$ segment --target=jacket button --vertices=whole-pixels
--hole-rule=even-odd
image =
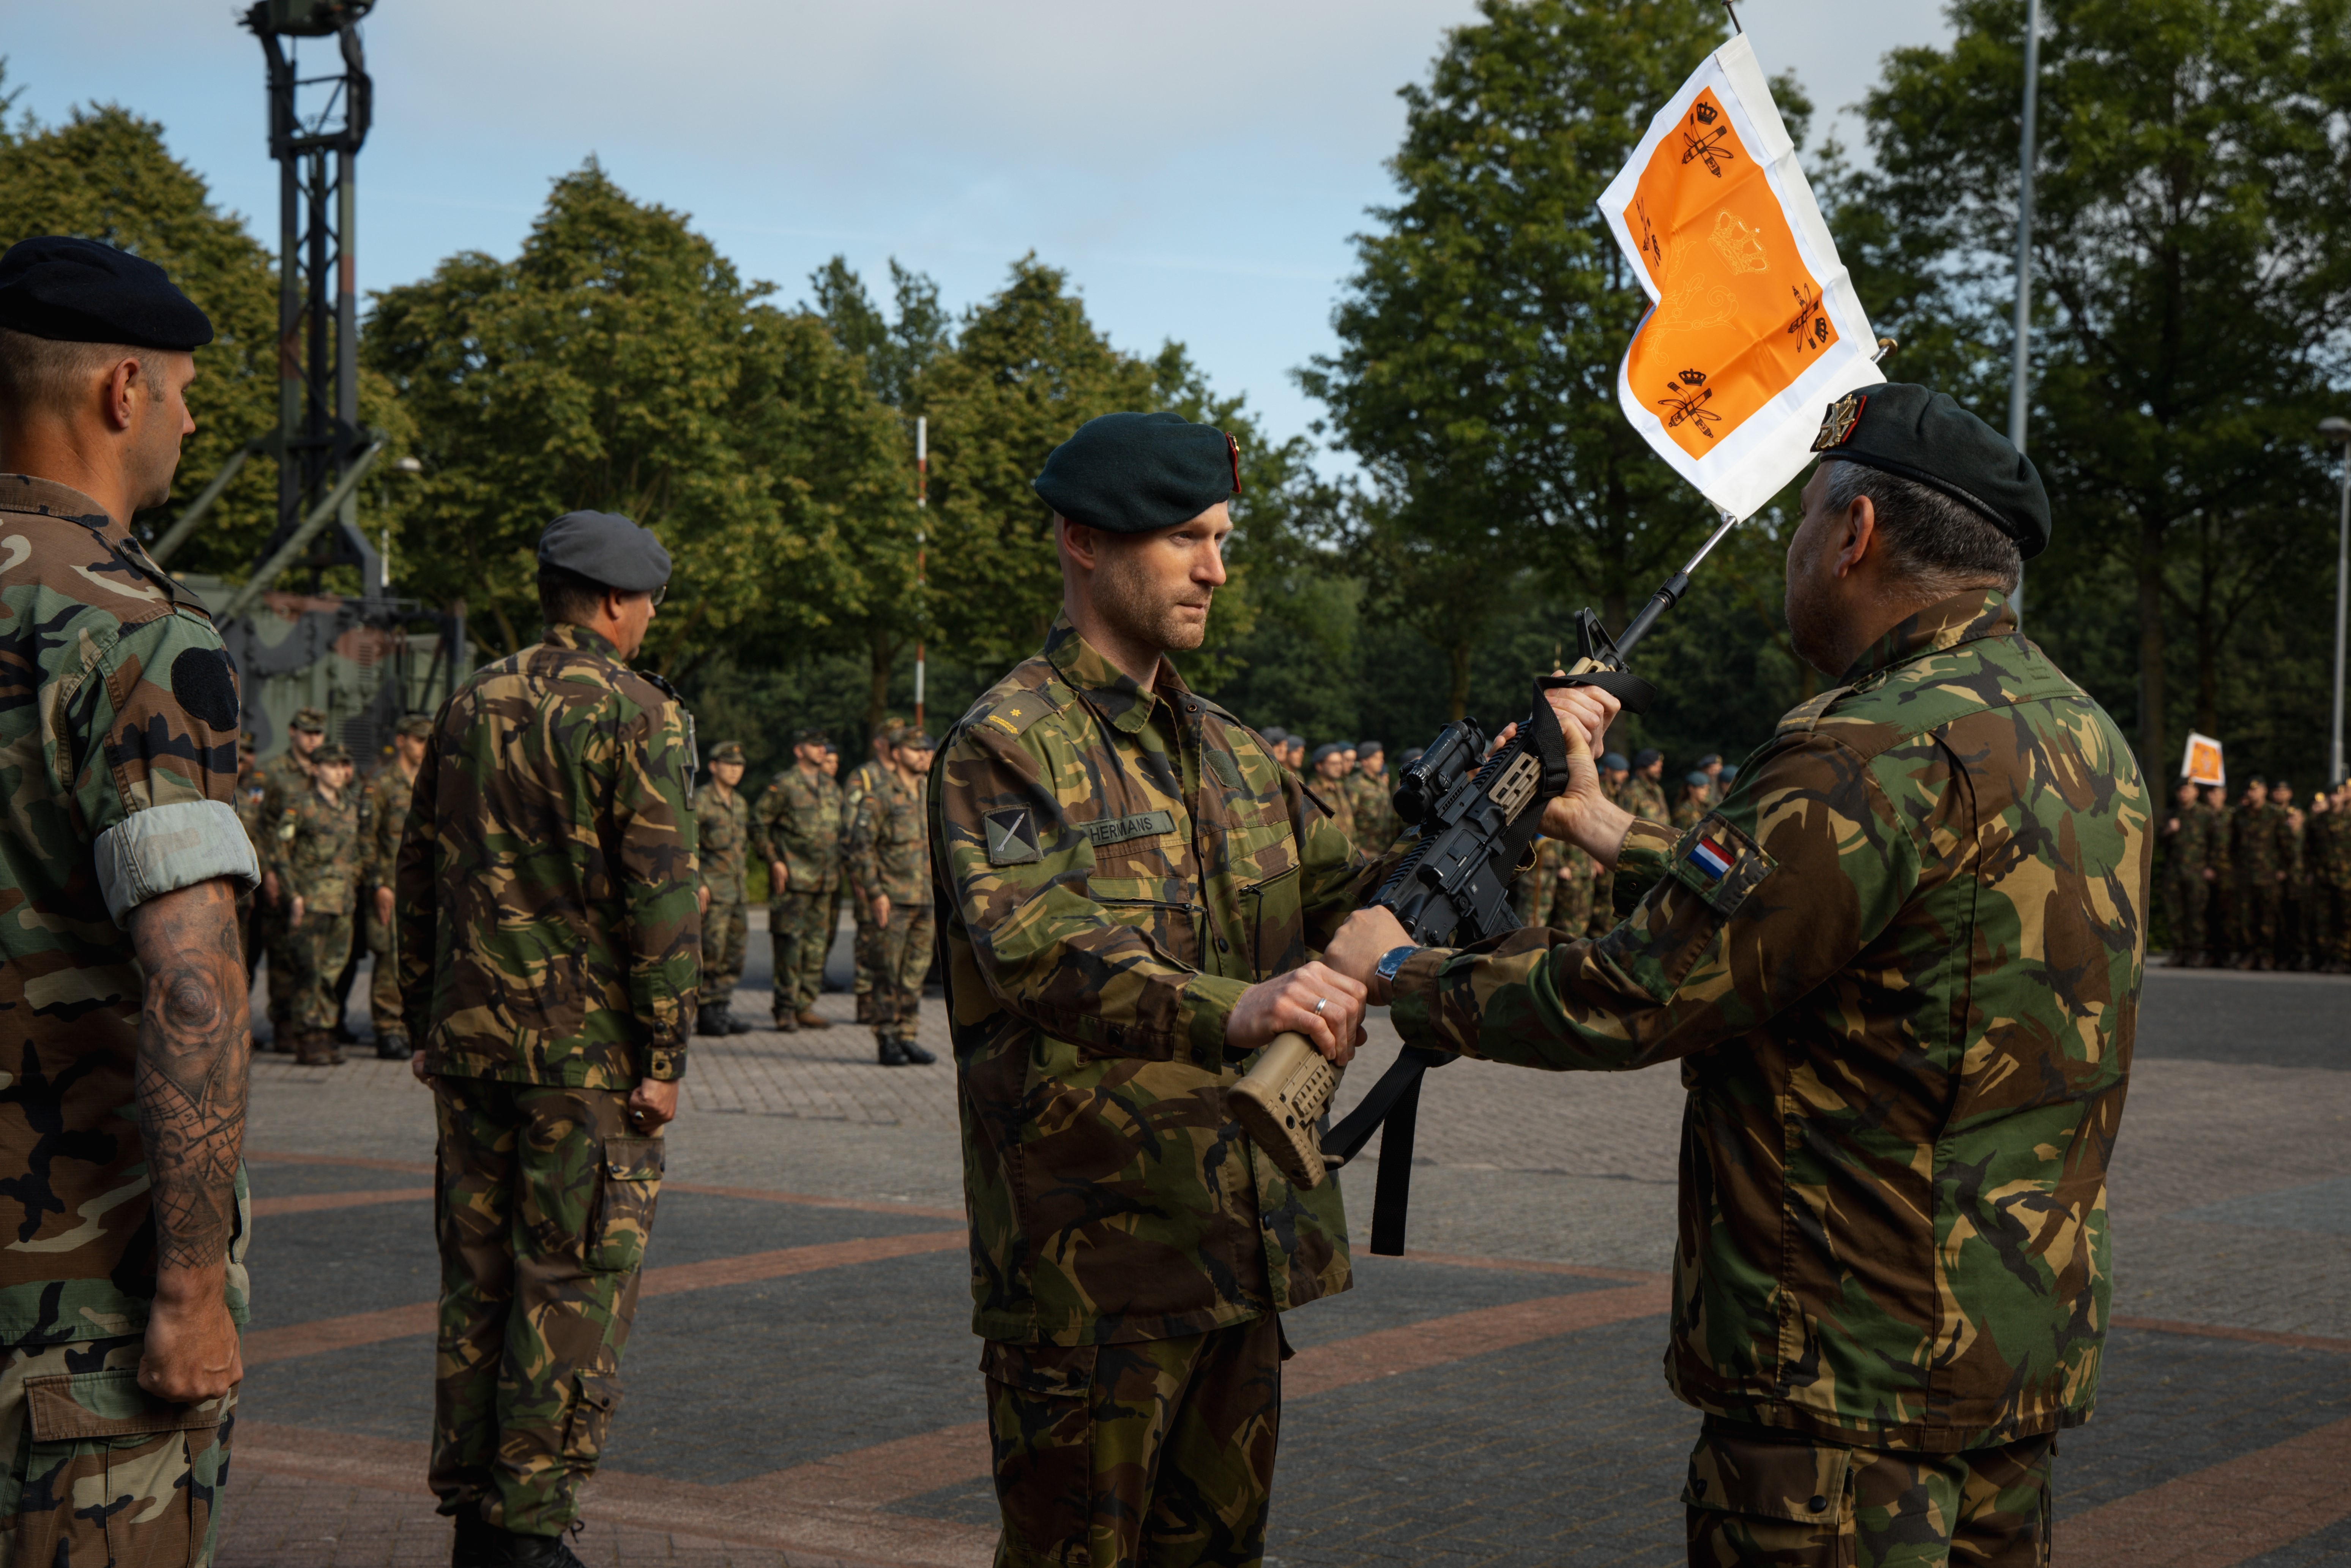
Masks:
[[[1824,1511],[1828,1505],[1826,1498],[1823,1495],[1815,1494],[1809,1500],[1807,1505],[1811,1512],[1817,1513]]]
[[[1224,936],[1220,935],[1216,937],[1216,946],[1220,954],[1228,953],[1229,949],[1228,941]]]

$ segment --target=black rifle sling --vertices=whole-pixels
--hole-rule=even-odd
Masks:
[[[1375,1186],[1370,1245],[1373,1254],[1395,1257],[1403,1255],[1422,1072],[1416,1070],[1405,1077],[1403,1090],[1388,1113]]]

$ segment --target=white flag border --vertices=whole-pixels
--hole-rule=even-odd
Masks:
[[[1674,441],[1658,414],[1633,390],[1629,379],[1629,346],[1617,375],[1620,407],[1635,430],[1682,476],[1724,513],[1742,518],[1752,515],[1810,462],[1809,447],[1830,402],[1847,392],[1886,381],[1875,361],[1876,335],[1835,247],[1749,41],[1742,32],[1714,52],[1654,116],[1649,128],[1600,199],[1603,216],[1655,308],[1660,293],[1622,215],[1658,145],[1676,130],[1700,91],[1711,85],[1791,224],[1802,262],[1822,290],[1823,307],[1837,329],[1839,341],[1768,404],[1759,409],[1703,457],[1692,457]],[[1768,108],[1768,119],[1758,115],[1750,102]]]

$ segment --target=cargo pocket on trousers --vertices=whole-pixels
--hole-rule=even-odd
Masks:
[[[1852,1449],[1802,1439],[1728,1432],[1709,1424],[1702,1432],[1691,1457],[1685,1491],[1691,1562],[1770,1561],[1777,1568],[1842,1568],[1853,1560],[1854,1518],[1851,1492]]]
[[[561,1455],[568,1467],[592,1469],[596,1465],[610,1431],[620,1394],[619,1378],[614,1375],[580,1374],[575,1376],[576,1386],[563,1431]]]
[[[980,1369],[987,1378],[993,1472],[1003,1523],[1015,1561],[1090,1568],[1089,1531],[1092,1508],[1092,1391],[1098,1352],[1095,1346],[1061,1347],[984,1342]]]
[[[585,1264],[591,1270],[625,1272],[640,1267],[652,1224],[664,1163],[664,1141],[657,1137],[609,1137],[603,1140],[598,1210]]]
[[[15,1560],[38,1563],[95,1562],[175,1568],[196,1562],[210,1532],[214,1485],[221,1471],[220,1437],[235,1396],[183,1405],[156,1399],[139,1387],[135,1367],[32,1377],[25,1384],[29,1434]]]

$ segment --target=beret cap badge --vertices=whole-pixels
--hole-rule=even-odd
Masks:
[[[1814,453],[1828,451],[1849,439],[1867,402],[1865,394],[1847,392],[1829,408],[1811,449]]]

